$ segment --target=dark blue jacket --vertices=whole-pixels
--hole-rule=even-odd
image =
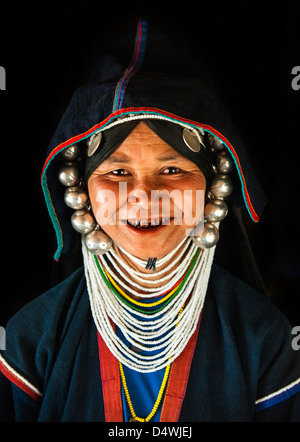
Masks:
[[[215,265],[212,272],[186,392],[180,416],[179,422],[300,421],[300,351],[294,351],[291,344],[293,337],[288,323],[279,311],[263,296]],[[91,315],[83,270],[79,269],[66,280],[24,307],[7,325],[7,350],[2,352],[2,362],[6,369],[0,379],[0,420],[56,422],[82,422],[105,421],[96,328]]]

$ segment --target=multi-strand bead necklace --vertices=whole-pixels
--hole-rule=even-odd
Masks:
[[[155,268],[159,269],[163,264],[167,264],[164,268],[155,273],[145,274],[131,268],[111,249],[106,255],[101,257],[93,255],[88,252],[83,242],[83,252],[86,278],[92,313],[97,328],[107,346],[120,363],[140,372],[152,372],[170,365],[179,355],[183,350],[196,329],[204,301],[215,248],[202,250],[198,249],[190,239],[185,239],[175,250],[165,257],[157,261]],[[118,327],[127,341],[132,345],[131,349],[115,332],[114,325]],[[132,260],[145,268],[146,262],[132,256],[120,248],[121,252],[129,255]],[[151,299],[152,303],[137,301],[135,297]],[[173,261],[172,257],[178,250],[178,255]],[[168,273],[174,266],[175,270]],[[144,286],[152,284],[150,288]]]

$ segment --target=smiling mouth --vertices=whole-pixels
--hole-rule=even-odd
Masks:
[[[164,218],[160,218],[148,220],[149,219],[137,219],[127,220],[127,222],[130,226],[135,228],[139,230],[143,230],[154,229],[161,226],[169,225],[172,218],[168,217]]]

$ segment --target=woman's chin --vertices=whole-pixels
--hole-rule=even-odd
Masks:
[[[156,227],[144,229],[137,229],[129,225],[123,226],[123,235],[121,235],[114,241],[125,250],[134,256],[144,260],[155,257],[159,259],[171,252],[183,240],[185,235],[174,232],[170,225]]]

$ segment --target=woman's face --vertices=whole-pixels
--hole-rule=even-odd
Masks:
[[[155,257],[159,258],[169,253],[186,237],[188,232],[195,226],[202,217],[203,213],[205,187],[206,183],[204,175],[196,165],[177,152],[152,131],[145,123],[141,122],[136,127],[119,147],[105,160],[98,167],[91,176],[88,182],[88,189],[94,215],[101,228],[120,246],[133,255],[146,260],[150,257]]]

